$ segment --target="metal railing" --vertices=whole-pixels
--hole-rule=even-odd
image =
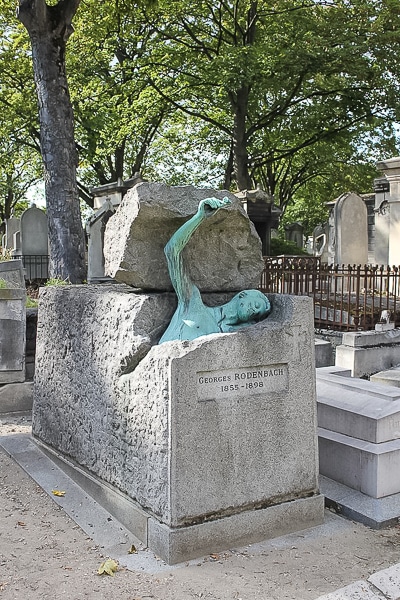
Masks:
[[[400,267],[368,265],[331,265],[321,264],[320,259],[315,257],[298,257],[280,256],[280,257],[264,257],[265,266],[261,277],[260,288],[264,293],[280,293],[309,296],[313,298],[315,327],[339,330],[372,330],[380,320],[382,311],[390,311],[391,319],[397,328],[400,324]]]
[[[48,279],[49,255],[16,255],[12,258],[21,259],[22,261],[25,272],[25,279],[28,281]]]

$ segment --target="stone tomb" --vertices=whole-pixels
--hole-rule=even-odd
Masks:
[[[350,370],[352,376],[358,378],[372,375],[380,371],[386,370],[392,367],[400,364],[400,328],[383,331],[345,332],[342,339],[342,344],[336,347],[335,365]]]
[[[397,388],[350,377],[350,371],[339,367],[317,368],[317,380],[320,472],[322,477],[321,486],[329,501],[335,501],[342,513],[375,528],[397,523],[400,513],[400,393]]]
[[[0,288],[0,385],[21,382],[25,381],[26,310],[25,308],[26,294],[22,261],[18,260],[0,262],[0,279],[6,287]],[[0,410],[3,403],[0,397]],[[0,388],[0,392],[5,391]]]
[[[136,294],[126,285],[48,287],[42,292],[38,328],[33,433],[38,443],[74,466],[74,470],[103,489],[101,496],[113,497],[109,508],[141,541],[169,564],[314,526],[323,521],[323,498],[318,491],[318,473],[312,301],[307,297],[271,296],[273,310],[267,320],[234,333],[209,335],[190,342],[174,341],[155,346],[176,307],[173,293]],[[207,303],[226,301],[219,295],[205,295]]]

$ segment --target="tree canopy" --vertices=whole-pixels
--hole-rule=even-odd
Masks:
[[[91,203],[90,187],[129,177],[140,170],[145,177],[173,184],[193,183],[242,190],[261,185],[284,211],[296,201],[304,204],[328,200],[339,182],[366,193],[375,174],[374,163],[384,155],[396,154],[395,124],[399,119],[399,55],[400,15],[395,0],[335,0],[329,1],[277,0],[272,4],[266,0],[200,0],[195,3],[184,0],[133,3],[129,0],[111,0],[105,3],[90,0],[75,2],[74,31],[65,48],[66,73],[75,123],[75,141],[78,154],[77,181],[80,197]],[[27,33],[16,19],[10,2],[0,0],[0,105],[3,115],[0,154],[0,203],[6,199],[2,189],[12,190],[15,199],[27,184],[39,177],[39,125],[31,63],[32,50]],[[47,1],[47,5],[56,7],[60,3]],[[3,216],[9,211],[4,202]]]

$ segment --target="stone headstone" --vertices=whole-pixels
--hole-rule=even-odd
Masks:
[[[47,216],[45,212],[33,206],[23,212],[21,216],[21,249],[23,255],[48,255],[48,233]]]
[[[191,186],[173,187],[157,183],[141,183],[128,191],[115,213],[107,223],[104,240],[105,274],[119,282],[147,290],[172,290],[163,248],[176,230],[195,213],[201,200],[213,196],[221,199],[228,195],[233,205],[219,211],[206,222],[202,223],[201,230],[196,232],[185,251],[186,261],[189,266],[191,278],[202,292],[236,291],[248,288],[258,287],[263,264],[260,239],[237,198],[228,192],[209,189],[199,189]]]
[[[105,275],[104,266],[104,255],[103,251],[104,243],[104,234],[106,225],[110,217],[115,211],[116,207],[120,204],[124,195],[131,188],[143,181],[139,173],[136,173],[133,178],[124,181],[120,178],[115,182],[97,187],[90,190],[93,197],[93,207],[95,212],[88,220],[86,224],[86,231],[88,238],[88,248],[87,265],[88,269],[87,278],[89,283],[103,282],[111,279]]]
[[[330,208],[329,225],[328,256],[328,264],[367,264],[368,260],[368,226],[367,207],[361,197],[353,193],[345,193],[333,202],[327,204]]]
[[[22,252],[21,245],[21,233],[20,231],[16,231],[13,235],[13,243],[12,248],[13,248],[12,252],[12,256],[20,256]]]
[[[285,238],[287,241],[291,241],[295,243],[299,248],[303,248],[304,245],[303,234],[304,229],[301,223],[296,222],[289,225],[285,226]]]
[[[48,277],[48,259],[49,249],[47,216],[45,212],[33,205],[32,207],[24,211],[21,216],[20,240],[21,248],[21,254],[23,258],[28,280],[37,279],[44,279]]]
[[[20,219],[14,217],[5,220],[6,227],[6,231],[3,245],[3,249],[10,249],[10,250],[14,249],[14,234],[20,230]]]

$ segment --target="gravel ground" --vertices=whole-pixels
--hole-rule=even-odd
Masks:
[[[0,600],[82,599],[105,600],[185,600],[196,598],[219,600],[315,600],[320,596],[354,582],[400,561],[400,531],[398,527],[375,531],[327,511],[324,525],[305,531],[246,547],[208,556],[186,565],[168,568],[157,574],[130,571],[120,567],[114,576],[99,575],[97,571],[106,558],[102,551],[16,463],[0,448]],[[30,415],[0,415],[0,436],[30,432]]]

